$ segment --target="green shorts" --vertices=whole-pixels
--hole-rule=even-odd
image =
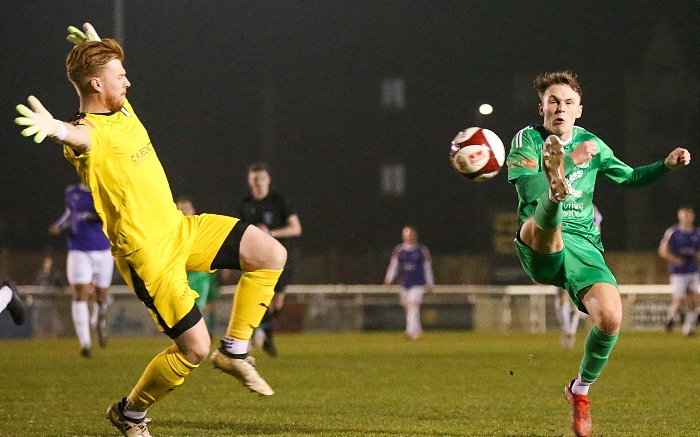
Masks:
[[[207,272],[194,271],[192,272],[187,272],[187,277],[190,288],[197,292],[199,296],[195,301],[196,305],[201,309],[205,308],[206,303],[215,301],[219,299],[219,289],[218,276],[216,272],[211,273]]]
[[[575,234],[563,233],[564,247],[562,251],[550,254],[542,254],[535,251],[521,241],[518,233],[515,242],[518,256],[525,271],[532,280],[540,284],[552,285],[566,289],[574,304],[583,312],[588,313],[579,297],[580,291],[596,283],[609,283],[617,287],[616,279],[606,264],[601,251],[584,237]]]

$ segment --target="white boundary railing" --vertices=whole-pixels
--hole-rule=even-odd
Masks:
[[[433,287],[434,299],[439,300],[442,295],[446,299],[450,296],[464,296],[476,306],[476,312],[480,311],[479,304],[485,301],[492,302],[493,312],[488,316],[494,322],[500,317],[499,323],[493,323],[507,330],[513,329],[515,309],[519,306],[513,302],[516,298],[522,303],[523,298],[528,298],[529,330],[534,333],[545,332],[547,325],[547,297],[556,294],[556,287],[539,285],[514,285],[506,286],[484,285],[437,285]],[[306,295],[311,296],[326,295],[330,298],[343,295],[354,296],[357,304],[361,305],[364,300],[373,296],[399,293],[399,286],[329,284],[331,285],[292,285],[287,288],[287,293],[301,296]],[[630,313],[637,299],[642,296],[661,296],[655,306],[661,306],[665,300],[670,300],[671,289],[669,285],[646,285],[620,285],[619,289],[622,296],[626,316],[631,317]],[[39,286],[20,286],[19,290],[29,304],[34,300],[57,295],[57,291],[49,291]],[[110,292],[116,295],[132,295],[131,291],[125,284],[110,287]],[[225,296],[235,294],[236,285],[228,285],[221,288],[221,294]],[[525,321],[524,316],[520,310],[518,321]],[[520,330],[524,327],[520,322]],[[64,291],[61,295],[68,295]],[[644,306],[641,301],[639,307]],[[656,307],[655,312],[660,311]]]

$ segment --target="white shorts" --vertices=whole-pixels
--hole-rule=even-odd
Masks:
[[[408,289],[404,288],[401,289],[400,304],[404,307],[408,305],[421,305],[422,301],[425,290],[425,286],[414,286]]]
[[[68,252],[67,263],[67,277],[69,284],[74,285],[94,283],[98,288],[108,288],[111,284],[114,266],[114,260],[109,249],[100,251],[76,251],[72,250]]]
[[[700,289],[700,275],[699,271],[694,273],[676,274],[670,274],[670,283],[672,290],[672,295],[673,299],[680,299],[686,297],[691,292],[699,293]]]

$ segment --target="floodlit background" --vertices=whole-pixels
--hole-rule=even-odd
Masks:
[[[125,67],[132,85],[128,97],[147,128],[169,178],[174,195],[192,196],[200,211],[232,214],[246,191],[245,168],[251,161],[267,160],[272,168],[273,184],[295,203],[305,231],[295,250],[304,256],[378,253],[377,262],[384,265],[404,223],[414,224],[434,254],[493,254],[497,220],[515,212],[516,196],[504,173],[481,185],[460,178],[448,164],[449,143],[458,131],[475,124],[494,130],[507,145],[520,128],[541,122],[531,81],[538,72],[560,69],[574,69],[582,82],[584,113],[578,124],[599,135],[625,161],[634,167],[664,158],[675,146],[687,147],[696,159],[690,167],[674,173],[653,187],[631,193],[605,180],[599,183],[595,200],[604,215],[604,241],[609,251],[654,251],[665,229],[675,221],[675,209],[681,202],[700,207],[700,126],[698,122],[699,8],[697,1],[592,1],[335,1],[29,1],[5,3],[0,19],[0,246],[3,251],[65,252],[65,236],[51,237],[45,230],[63,212],[63,188],[78,179],[57,145],[49,141],[39,146],[20,136],[13,107],[34,93],[57,118],[69,119],[78,109],[77,96],[65,76],[65,58],[71,47],[65,39],[67,25],[91,21],[102,37],[118,37],[126,49]],[[485,102],[493,106],[492,114],[480,115],[477,108]]]

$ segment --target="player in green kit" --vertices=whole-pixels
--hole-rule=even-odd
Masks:
[[[600,138],[573,123],[582,116],[581,89],[575,75],[569,71],[540,74],[533,83],[539,97],[539,113],[543,118],[543,125],[523,128],[513,139],[507,161],[509,181],[514,184],[519,198],[518,213],[520,226],[515,243],[523,268],[535,282],[565,288],[578,308],[589,315],[594,325],[587,337],[578,375],[565,389],[565,395],[572,407],[573,415],[571,426],[576,436],[589,436],[592,426],[589,408],[588,389],[601,373],[617,340],[622,318],[622,305],[615,278],[604,261],[599,229],[594,224],[593,194],[597,176],[601,175],[625,187],[636,188],[645,186],[659,179],[671,170],[690,164],[690,154],[686,149],[676,148],[665,159],[634,169],[617,158],[611,149]]]

